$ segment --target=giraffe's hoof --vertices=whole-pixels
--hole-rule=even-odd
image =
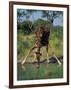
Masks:
[[[21,62],[22,66],[25,62],[25,60]]]

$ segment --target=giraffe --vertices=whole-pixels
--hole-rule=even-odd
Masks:
[[[48,47],[49,45],[50,47],[49,42],[50,31],[48,27],[41,26],[39,27],[38,28],[35,33],[36,39],[35,44],[29,51],[24,59],[21,63],[22,64],[24,64],[27,58],[31,52],[35,49],[34,60],[36,58],[38,63],[38,67],[40,63],[40,58],[42,54],[41,52],[40,54],[40,49],[45,46],[47,53],[47,61],[48,59]],[[58,59],[54,53],[53,51],[54,56],[56,59],[59,65],[61,65],[61,63]]]

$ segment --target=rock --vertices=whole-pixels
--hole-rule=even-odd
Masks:
[[[48,63],[57,63],[57,61],[55,57],[50,57],[48,61]],[[63,56],[59,56],[61,57],[57,57],[62,64],[63,62]]]
[[[61,61],[62,64],[63,62],[63,56],[61,56],[57,58]]]
[[[57,61],[55,57],[50,57],[49,60],[48,64],[49,63],[57,63]]]

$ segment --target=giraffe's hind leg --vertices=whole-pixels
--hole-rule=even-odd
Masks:
[[[37,68],[41,67],[40,66],[40,60],[41,56],[40,49],[42,47],[38,47],[37,50],[36,54],[37,64]]]
[[[61,62],[57,57],[54,52],[54,50],[50,45],[49,43],[50,48],[51,48],[53,53],[53,57],[56,59],[58,64],[61,65],[62,63]]]
[[[49,63],[49,59],[48,50],[48,45],[46,46],[47,58],[47,63]]]

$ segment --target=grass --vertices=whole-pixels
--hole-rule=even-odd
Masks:
[[[23,66],[22,67],[19,63],[17,67],[18,68],[17,71],[18,69],[17,74],[17,79],[20,80],[29,80],[42,79],[50,79],[59,78],[63,78],[63,65],[59,66],[58,64],[41,64],[39,69],[38,70],[35,63],[35,65],[33,64],[26,64]]]

